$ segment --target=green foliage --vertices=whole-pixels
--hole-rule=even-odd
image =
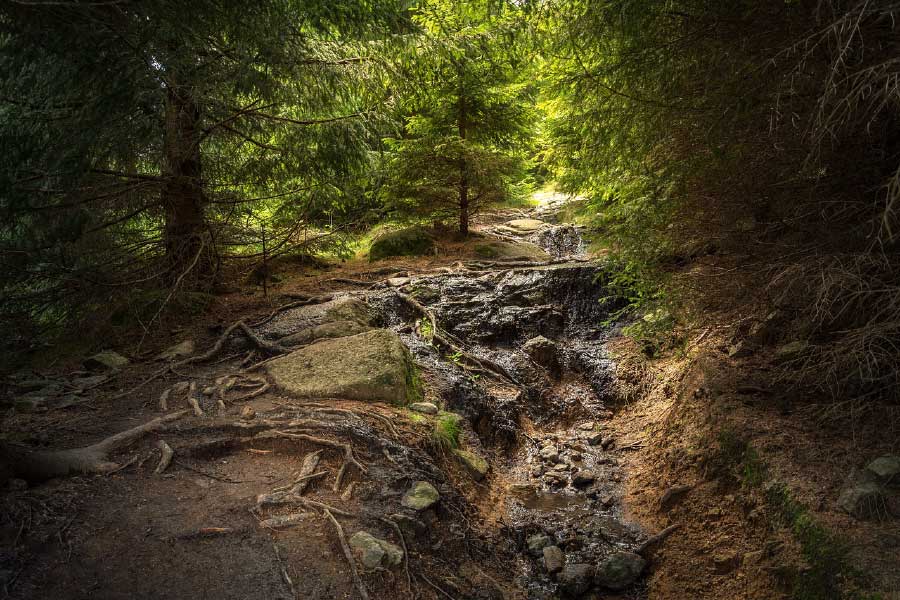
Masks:
[[[434,249],[434,241],[432,235],[422,227],[414,226],[402,230],[386,233],[377,238],[372,244],[369,251],[369,260],[374,261],[397,256],[420,256],[430,254]]]
[[[399,138],[387,140],[388,156],[384,166],[387,179],[383,192],[385,199],[394,210],[421,217],[442,218],[453,216],[459,220],[461,234],[468,232],[468,218],[485,206],[524,196],[527,190],[520,184],[525,177],[525,148],[532,131],[533,113],[531,109],[534,87],[525,83],[520,41],[521,9],[513,4],[478,1],[450,3],[432,0],[418,4],[413,19],[423,31],[402,69],[407,79],[415,82],[399,108],[405,119],[404,130]]]
[[[434,429],[432,433],[432,443],[438,448],[445,451],[455,449],[459,447],[459,441],[461,430],[461,418],[458,414],[446,412],[441,412],[436,417]]]

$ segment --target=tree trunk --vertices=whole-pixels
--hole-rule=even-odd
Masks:
[[[458,200],[459,210],[459,234],[464,237],[468,236],[469,230],[469,191],[468,170],[465,158],[461,158],[459,162],[459,196]],[[459,100],[458,127],[459,136],[462,140],[466,140],[467,130],[467,117],[464,97],[461,95]]]
[[[194,100],[192,88],[174,85],[169,87],[166,106],[164,147],[165,157],[164,174],[167,180],[162,191],[162,201],[165,211],[165,249],[170,279],[174,280],[191,269],[196,276],[208,275],[213,263],[209,259],[212,249],[204,247],[205,219],[204,214],[205,200],[201,177],[200,132],[200,111]]]

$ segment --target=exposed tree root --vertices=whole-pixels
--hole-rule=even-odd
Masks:
[[[327,294],[318,296],[298,296],[298,300],[281,306],[275,309],[266,317],[250,325],[255,328],[270,322],[277,315],[287,310],[304,306],[324,303],[334,299],[334,294]],[[295,297],[289,294],[288,297]]]
[[[321,450],[314,452],[308,453],[305,457],[297,477],[293,483],[289,485],[274,489],[272,493],[258,495],[256,503],[258,507],[299,502],[308,485],[311,480],[326,475],[325,471],[317,473],[314,472],[320,460]]]
[[[379,520],[391,526],[400,540],[404,555],[403,565],[406,578],[408,591],[412,593],[412,582],[409,567],[408,549],[405,540],[405,538],[399,525],[394,521],[385,517],[379,517]]]
[[[664,529],[658,533],[650,537],[641,544],[635,549],[635,553],[643,555],[646,552],[667,538],[668,536],[679,528],[679,524],[674,524]]]
[[[369,598],[367,591],[364,584],[361,579],[356,566],[355,560],[347,542],[343,529],[339,523],[328,509],[324,509],[324,515],[330,520],[336,531],[342,550],[349,565],[353,581],[362,600],[368,600]]]
[[[117,470],[121,465],[109,460],[110,454],[132,444],[147,434],[161,428],[165,425],[182,417],[189,411],[182,410],[158,418],[143,424],[108,437],[92,445],[80,448],[54,451],[33,451],[7,444],[0,445],[0,462],[7,463],[7,469],[16,476],[31,482],[40,482],[51,478],[67,476],[75,474],[102,474]]]
[[[162,474],[167,469],[171,462],[174,455],[173,449],[163,440],[159,440],[157,446],[161,453],[160,460],[154,472],[156,474]]]
[[[299,513],[292,513],[285,515],[279,515],[260,521],[261,526],[271,529],[275,529],[291,527],[301,524],[315,514],[308,512],[301,512]]]
[[[356,460],[350,445],[321,438],[316,437],[305,433],[296,433],[281,431],[274,431],[276,435],[291,439],[303,440],[315,444],[324,446],[343,451],[344,457],[344,461],[353,465],[358,468],[361,472],[366,473],[368,469]]]
[[[432,331],[431,336],[434,341],[458,354],[461,358],[486,372],[491,373],[519,386],[521,384],[505,368],[491,360],[477,357],[465,351],[458,341],[454,341],[451,335],[441,329],[434,313],[409,295],[398,291],[397,296],[418,313],[430,322]]]

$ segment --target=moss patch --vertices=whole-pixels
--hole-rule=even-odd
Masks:
[[[416,226],[383,235],[372,243],[369,253],[369,260],[373,261],[396,256],[418,256],[432,253],[434,249],[434,241],[430,233],[422,227]]]

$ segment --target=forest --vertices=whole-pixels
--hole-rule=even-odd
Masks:
[[[8,598],[343,598],[888,600],[900,597],[900,4],[890,0],[257,0],[0,0],[0,591]]]

